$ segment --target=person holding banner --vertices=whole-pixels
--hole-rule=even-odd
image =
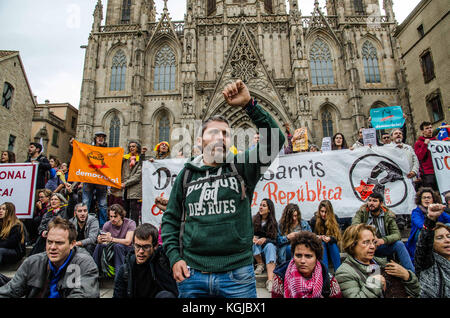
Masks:
[[[383,205],[384,197],[378,193],[373,193],[369,195],[367,203],[362,205],[360,209],[356,213],[352,220],[352,225],[361,224],[361,223],[374,226],[377,231],[376,250],[375,254],[378,256],[391,258],[395,253],[401,265],[408,270],[414,272],[414,266],[410,258],[407,250],[404,244],[401,240],[401,235],[395,220],[395,214],[389,209]]]
[[[436,137],[433,137],[433,130],[431,122],[421,122],[420,128],[422,136],[420,136],[414,146],[414,150],[416,154],[420,164],[420,169],[422,184],[423,187],[430,187],[434,190],[439,192],[438,187],[430,151],[428,147],[429,142],[433,140],[437,140]]]
[[[162,240],[173,271],[174,277],[178,284],[180,298],[193,297],[217,297],[256,298],[256,282],[254,272],[252,247],[253,229],[251,213],[251,202],[255,187],[265,169],[276,157],[283,146],[285,138],[275,121],[251,98],[248,88],[240,79],[224,87],[223,94],[228,106],[244,109],[260,133],[260,140],[255,149],[234,155],[227,152],[231,144],[230,126],[226,118],[219,116],[210,117],[202,125],[202,144],[203,154],[187,162],[177,177],[173,186],[166,211],[162,218]]]
[[[17,217],[15,213],[15,205],[10,202],[6,202],[0,205],[0,265],[16,263],[25,255],[25,245],[24,225]]]
[[[141,145],[135,141],[130,141],[128,146],[129,153],[123,157],[122,164],[122,183],[121,187],[124,192],[125,209],[126,209],[128,217],[134,221],[138,225],[140,224],[141,216],[142,188],[142,166]]]
[[[341,150],[348,149],[347,143],[343,134],[341,133],[337,133],[333,136],[332,141],[332,150]]]
[[[82,194],[82,202],[88,206],[88,211],[93,211],[93,204],[91,208],[91,206],[95,191],[95,198],[98,204],[99,210],[98,217],[100,229],[107,221],[107,186],[98,184],[88,183],[83,183]],[[107,136],[105,132],[100,131],[95,133],[93,145],[97,147],[107,147],[107,144],[105,140]]]

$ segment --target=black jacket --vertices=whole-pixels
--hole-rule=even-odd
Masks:
[[[151,258],[149,263],[152,276],[162,290],[171,292],[178,297],[178,290],[176,282],[173,278],[169,261],[161,246],[154,251],[154,254]],[[133,274],[133,270],[136,259],[135,253],[132,251],[127,256],[124,263],[120,268],[115,278],[113,298],[134,298],[135,293],[134,289]]]
[[[36,189],[44,189],[46,181],[45,180],[46,172],[50,170],[51,166],[49,161],[46,157],[41,154],[36,160],[39,164],[37,176],[36,181]],[[31,162],[31,158],[27,158],[26,162]]]
[[[18,257],[20,258],[24,256],[25,246],[21,243],[22,237],[22,233],[20,230],[20,224],[16,224],[16,225],[12,227],[8,236],[4,239],[0,239],[0,248],[4,248],[14,250],[16,251]]]

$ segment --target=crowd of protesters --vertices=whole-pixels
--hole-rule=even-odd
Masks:
[[[206,121],[202,128],[202,142],[193,148],[193,156],[175,182],[170,198],[159,198],[154,202],[165,212],[160,228],[142,222],[142,162],[184,157],[183,153],[172,154],[168,141],[159,142],[154,148],[154,156],[146,156],[147,148],[136,141],[129,141],[122,162],[122,184],[120,189],[95,184],[68,182],[69,161],[61,163],[56,157],[45,158],[40,143],[30,143],[27,162],[39,162],[36,186],[36,201],[33,218],[21,221],[17,218],[14,204],[7,202],[0,204],[0,266],[22,262],[13,278],[0,275],[0,297],[37,297],[54,298],[77,297],[99,297],[99,279],[115,279],[113,297],[119,298],[256,297],[255,276],[267,272],[266,288],[273,298],[315,298],[450,297],[450,216],[449,212],[450,191],[446,192],[443,205],[434,172],[428,145],[436,134],[429,122],[421,123],[421,135],[415,145],[407,145],[405,128],[382,134],[377,146],[400,148],[410,166],[407,176],[416,188],[416,208],[409,214],[397,215],[387,207],[382,194],[372,193],[363,206],[355,206],[353,218],[345,220],[338,217],[331,201],[323,200],[317,206],[312,220],[302,218],[302,205],[290,203],[285,206],[280,219],[276,220],[274,203],[269,199],[261,199],[258,212],[250,219],[249,199],[259,178],[259,161],[256,165],[248,163],[249,152],[270,146],[270,133],[257,133],[247,152],[229,151],[223,147],[229,125],[225,118],[216,116]],[[297,151],[293,145],[301,136],[290,131],[289,125],[285,125],[286,138],[275,122],[250,97],[245,84],[239,81],[224,89],[224,98],[230,106],[242,106],[258,128],[278,128],[281,141],[287,140],[287,147],[280,146],[280,154],[291,155]],[[228,221],[221,215],[208,219],[197,217],[186,223],[185,205],[198,202],[202,205],[204,193],[220,178],[222,186],[216,190],[216,197],[232,201],[237,212]],[[360,128],[357,139],[351,147],[342,133],[336,133],[331,139],[331,151],[352,150],[364,147],[363,132]],[[107,148],[107,134],[101,131],[94,133],[92,145]],[[224,158],[230,155],[243,156],[244,160],[220,165],[215,161],[218,154]],[[222,286],[215,294],[205,288],[212,274]],[[3,150],[0,163],[15,163],[15,153]],[[240,186],[236,193],[225,180],[234,177]],[[310,143],[308,148],[299,152],[321,152],[320,147]],[[402,241],[401,230],[411,228],[406,244]],[[79,278],[76,284],[69,283],[74,268]],[[26,245],[32,249],[26,257]],[[183,246],[187,239],[189,246]]]

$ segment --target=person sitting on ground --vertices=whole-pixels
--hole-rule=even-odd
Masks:
[[[19,298],[23,297],[30,298],[99,298],[98,270],[91,256],[85,253],[79,253],[75,245],[77,233],[74,225],[67,220],[58,216],[51,221],[48,226],[48,235],[46,245],[46,251],[29,257],[23,262],[12,279],[5,285],[0,288],[0,298]]]
[[[97,218],[93,215],[89,215],[87,205],[82,203],[78,203],[75,207],[74,212],[75,216],[69,221],[76,226],[77,232],[76,245],[80,250],[88,252],[91,255],[93,255],[96,246],[97,238],[99,231],[99,226]]]
[[[282,264],[291,259],[292,258],[291,251],[291,247],[290,243],[296,232],[305,231],[310,231],[311,233],[311,228],[307,221],[303,220],[301,216],[301,212],[297,204],[289,203],[284,209],[278,227],[277,245],[278,247],[278,263]]]
[[[338,245],[341,240],[341,231],[338,223],[338,219],[334,212],[331,202],[327,200],[322,200],[319,204],[318,210],[311,220],[311,226],[314,230],[314,233],[318,235],[319,239],[321,239],[323,247],[323,263],[328,269],[329,260],[331,259],[335,272],[341,264],[340,253]]]
[[[34,244],[39,236],[38,229],[41,223],[43,216],[47,213],[50,206],[50,198],[52,194],[52,191],[48,189],[41,189],[37,191],[38,200],[36,203],[32,219],[28,219],[22,220],[28,232],[29,238],[28,237],[29,244]]]
[[[360,209],[356,213],[352,220],[352,225],[362,223],[375,226],[377,230],[376,251],[376,256],[385,257],[391,257],[395,254],[402,266],[411,271],[414,272],[414,266],[409,256],[409,254],[404,244],[401,240],[401,235],[395,220],[395,214],[389,209],[383,205],[384,199],[382,195],[377,193],[372,193],[368,198],[368,203],[362,205]]]
[[[131,245],[132,244],[133,234],[136,228],[136,223],[132,220],[125,217],[126,213],[123,207],[117,204],[114,204],[108,208],[109,221],[105,223],[100,234],[97,238],[97,245],[94,252],[94,259],[97,265],[102,271],[102,275],[110,276],[114,276],[116,270],[118,270],[123,263],[128,252],[133,249]],[[106,266],[102,260],[103,253],[109,254],[110,250],[114,252],[108,265],[113,268],[105,268]]]
[[[341,249],[348,255],[335,274],[344,298],[374,298],[393,297],[393,294],[402,293],[402,297],[417,297],[420,291],[420,287],[417,276],[411,271],[392,261],[387,263],[385,259],[374,257],[376,248],[377,241],[376,230],[373,226],[362,223],[353,225],[347,228],[343,235]],[[393,283],[389,287],[386,281],[386,276],[388,281]],[[400,288],[400,292],[396,291]]]
[[[341,150],[348,149],[347,143],[344,135],[343,134],[338,132],[332,138],[332,150]]]
[[[25,254],[25,247],[24,243],[25,239],[24,230],[24,226],[21,221],[17,218],[15,206],[12,202],[4,202],[0,207],[0,265],[17,263]]]
[[[417,207],[412,211],[411,216],[411,230],[410,235],[406,244],[405,244],[410,255],[412,262],[414,262],[414,257],[417,243],[419,235],[423,227],[428,211],[428,206],[432,204],[441,204],[441,198],[439,194],[429,187],[422,187],[416,194],[415,200]],[[438,222],[445,223],[450,223],[450,215],[444,213],[439,216]]]
[[[328,271],[327,267],[321,262],[323,253],[323,247],[319,238],[311,232],[304,231],[299,233],[295,233],[292,239],[291,248],[294,253],[293,259],[277,267],[274,272],[274,282],[272,292],[272,298],[342,298],[342,294],[337,280]]]
[[[48,208],[48,212],[42,217],[41,223],[38,228],[38,234],[39,236],[30,254],[33,255],[45,251],[45,241],[47,237],[48,231],[48,225],[51,220],[57,216],[60,216],[68,220],[69,218],[66,208],[67,206],[67,201],[62,195],[58,193],[53,193],[50,198],[50,208]]]
[[[416,271],[418,276],[421,287],[420,298],[450,298],[450,292],[450,226],[437,222],[444,210],[445,206],[440,204],[430,204],[428,207],[427,216],[420,234],[416,249],[415,258]]]
[[[10,151],[3,151],[1,155],[0,163],[15,163],[16,161],[15,156],[16,158],[15,153],[14,153]]]
[[[276,242],[278,231],[278,227],[275,215],[275,210],[273,202],[269,199],[262,199],[258,213],[253,218],[254,231],[253,246],[253,255],[256,261],[255,275],[260,275],[264,270],[263,256],[264,256],[267,270],[268,279],[266,282],[266,287],[269,292],[271,292],[273,281],[273,271],[276,265],[277,257],[277,251]]]
[[[115,278],[113,298],[177,298],[178,294],[177,284],[172,275],[170,263],[163,250],[162,246],[158,246],[158,231],[155,226],[148,224],[142,224],[135,229],[133,237],[133,244],[134,250],[127,255],[125,262],[120,268]]]

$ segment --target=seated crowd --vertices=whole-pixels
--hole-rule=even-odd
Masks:
[[[449,192],[445,197],[446,203],[442,204],[434,176],[422,148],[433,138],[429,123],[422,123],[421,128],[423,135],[414,148],[405,144],[402,130],[394,130],[381,144],[402,148],[409,159],[411,171],[408,178],[424,187],[417,188],[416,206],[411,215],[411,230],[407,244],[403,243],[399,226],[404,227],[403,216],[394,214],[384,203],[384,196],[373,192],[361,207],[355,207],[352,220],[341,220],[336,214],[330,201],[322,200],[310,220],[304,220],[299,205],[290,203],[284,207],[281,217],[277,222],[274,203],[269,199],[263,199],[252,220],[254,232],[252,250],[256,275],[267,272],[266,288],[273,298],[342,298],[423,297],[450,298],[450,239]],[[31,142],[29,150],[29,162],[39,161],[37,200],[33,218],[22,222],[17,218],[14,204],[7,202],[0,205],[0,266],[22,262],[13,278],[0,275],[0,297],[66,298],[70,297],[93,298],[100,297],[99,278],[114,278],[114,298],[177,298],[179,293],[161,238],[161,230],[150,224],[143,223],[141,214],[142,194],[142,161],[169,158],[170,145],[163,141],[154,148],[156,156],[145,158],[146,149],[135,141],[130,141],[122,165],[122,188],[118,190],[98,185],[71,183],[67,181],[69,163],[60,163],[57,158],[47,159],[39,153],[43,146]],[[348,147],[344,134],[338,133],[332,138],[332,150],[355,149],[363,146],[361,129],[359,139],[352,147]],[[293,145],[298,137],[290,135],[286,125],[289,145],[283,150],[284,154],[295,153]],[[93,145],[106,147],[106,133],[96,132]],[[2,152],[2,163],[15,162],[14,153]],[[157,198],[156,205],[163,210],[167,201],[161,205],[162,198]],[[319,146],[311,145],[307,151],[320,151]],[[25,258],[27,246],[33,245],[29,256]],[[422,181],[417,177],[422,170]]]

